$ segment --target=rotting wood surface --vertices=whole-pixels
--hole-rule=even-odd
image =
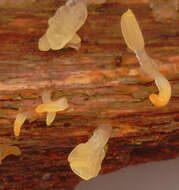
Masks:
[[[83,40],[80,51],[66,49],[58,51],[40,52],[38,48],[38,40],[47,28],[47,19],[53,15],[57,7],[65,2],[56,1],[49,4],[46,0],[42,5],[39,1],[31,7],[20,9],[2,8],[0,12],[0,73],[0,142],[18,146],[22,152],[20,157],[10,156],[3,160],[0,166],[0,189],[5,190],[37,190],[47,190],[72,189],[81,179],[72,173],[67,162],[67,157],[71,150],[78,144],[86,141],[96,127],[101,123],[110,122],[114,129],[113,137],[109,142],[107,155],[103,163],[101,174],[113,171],[131,165],[157,160],[173,158],[179,154],[179,37],[179,20],[160,22],[154,20],[151,10],[147,4],[133,3],[125,4],[112,2],[101,5],[89,7],[89,15],[86,23],[78,32]],[[149,93],[158,92],[153,81],[142,73],[134,54],[127,49],[120,30],[120,16],[129,7],[134,11],[142,29],[146,44],[146,50],[153,58],[157,59],[160,71],[169,79],[172,86],[172,99],[165,108],[155,108],[148,99]],[[41,103],[41,92],[45,89],[52,89],[54,100],[62,96],[66,96],[71,107],[66,111],[57,114],[56,119],[50,127],[45,126],[45,114],[38,115],[34,114],[34,121],[25,123],[22,128],[19,139],[15,139],[13,135],[13,122],[19,110],[31,110]]]

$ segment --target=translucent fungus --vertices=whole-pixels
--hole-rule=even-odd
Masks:
[[[66,109],[69,107],[67,100],[65,97],[63,97],[55,101],[51,101],[50,96],[51,98],[51,92],[49,91],[44,91],[42,94],[42,100],[43,104],[39,105],[35,110],[38,114],[39,113],[47,112],[46,124],[49,126],[53,121],[55,119],[56,113],[56,112],[65,110]]]
[[[95,129],[93,136],[85,143],[80,144],[75,147],[69,155],[68,157],[68,161],[73,172],[85,180],[88,180],[94,177],[96,177],[101,169],[101,165],[103,160],[105,156],[105,151],[104,149],[107,142],[111,135],[112,131],[112,127],[109,125],[102,125],[104,126],[100,126],[96,131]]]
[[[62,111],[67,108],[68,108],[68,106],[67,99],[63,97],[64,98],[61,98],[55,101],[47,103],[42,104],[38,106],[35,110],[37,113],[50,112],[55,112]]]
[[[8,145],[2,144],[0,144],[0,164],[2,164],[2,160],[9,155],[14,154],[12,155],[18,156],[22,153],[21,152],[19,148],[15,146]]]
[[[42,51],[48,51],[49,49],[58,50],[59,50],[65,47],[65,46],[72,47],[76,49],[78,49],[80,46],[81,39],[80,38],[76,33],[81,27],[84,24],[87,17],[87,8],[86,1],[83,1],[79,0],[77,1],[72,1],[73,3],[68,2],[63,6],[62,6],[58,9],[57,10],[54,16],[50,18],[48,22],[49,26],[46,32],[39,40],[39,49]]]
[[[73,37],[66,46],[66,47],[70,47],[74,49],[79,50],[79,49],[81,46],[81,38],[77,35],[79,34],[75,34]]]
[[[24,112],[17,114],[16,118],[14,122],[14,134],[17,138],[19,136],[21,128],[25,121],[30,115],[31,114],[27,112]]]
[[[155,80],[155,82],[159,90],[159,94],[153,94],[149,96],[149,98],[154,105],[159,107],[164,106],[167,104],[170,99],[171,95],[171,87],[167,79],[158,71],[157,66],[154,60],[150,57],[147,54],[144,47],[144,41],[142,33],[135,17],[132,11],[130,10],[129,10],[123,14],[121,20],[121,28],[124,39],[128,47],[133,51],[134,51],[142,69],[145,73]]]

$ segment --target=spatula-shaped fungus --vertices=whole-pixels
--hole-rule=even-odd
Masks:
[[[14,134],[17,138],[19,136],[21,128],[24,123],[26,119],[29,119],[27,118],[31,115],[30,114],[29,112],[21,112],[23,113],[18,113],[14,122]]]
[[[154,105],[160,107],[165,106],[168,102],[170,100],[171,94],[171,88],[170,84],[166,78],[158,71],[155,61],[150,57],[147,54],[144,47],[144,41],[142,33],[135,17],[135,16],[131,10],[130,9],[122,15],[121,22],[121,28],[124,39],[128,47],[133,51],[134,51],[142,69],[145,73],[155,80],[155,82],[159,90],[159,94],[152,94],[148,97]]]
[[[69,107],[67,100],[65,97],[59,99],[55,101],[51,101],[51,92],[49,91],[44,91],[42,94],[42,100],[43,104],[39,105],[35,110],[38,114],[39,113],[47,112],[47,116],[46,121],[47,126],[48,126],[52,123],[55,118],[56,114],[56,112],[65,110],[66,109]]]
[[[99,127],[98,128],[98,129],[94,131],[94,133],[92,137],[85,143],[80,144],[75,147],[69,155],[68,157],[68,161],[73,172],[85,180],[88,180],[92,178],[97,176],[101,168],[101,165],[103,160],[105,156],[105,152],[104,148],[110,137],[112,132],[112,127],[109,125],[104,125]]]
[[[58,50],[59,50],[66,46],[74,47],[76,49],[81,46],[80,45],[81,40],[80,38],[76,33],[85,22],[88,13],[87,10],[87,6],[86,1],[80,0],[75,0],[77,1],[72,1],[68,2],[63,6],[57,9],[55,15],[48,20],[48,24],[49,26],[46,32],[39,40],[39,49],[42,51],[48,51],[49,49]],[[67,44],[72,44],[74,45],[69,45]]]
[[[2,164],[2,160],[9,155],[14,154],[12,155],[18,156],[22,153],[21,152],[19,148],[15,146],[8,145],[2,144],[0,144],[0,164]]]

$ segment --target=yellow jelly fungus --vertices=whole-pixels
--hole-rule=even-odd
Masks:
[[[54,120],[56,116],[56,112],[65,110],[66,109],[69,107],[67,100],[65,97],[59,99],[55,101],[51,101],[50,96],[51,98],[51,92],[47,91],[44,91],[42,94],[42,98],[43,104],[39,105],[35,110],[38,114],[39,113],[47,112],[47,116],[46,121],[47,126],[49,126]]]
[[[155,80],[155,82],[159,90],[159,94],[153,94],[149,96],[149,98],[154,105],[158,107],[160,107],[164,106],[169,102],[171,95],[171,88],[170,84],[166,78],[158,71],[157,66],[154,60],[150,57],[148,55],[145,50],[144,45],[144,41],[142,33],[135,17],[135,16],[131,10],[130,9],[122,15],[121,20],[121,28],[124,39],[128,47],[133,51],[134,51],[142,69],[145,73]]]
[[[85,180],[88,180],[94,177],[96,177],[101,169],[101,165],[103,160],[105,156],[105,152],[104,148],[110,137],[112,132],[112,127],[109,125],[104,125],[99,127],[94,132],[93,136],[85,143],[82,143],[76,146],[69,155],[68,157],[68,161],[73,172]]]
[[[159,90],[159,94],[158,95],[156,94],[151,94],[149,97],[152,103],[157,106],[160,107],[164,106],[168,103],[171,96],[171,88],[170,84],[166,78],[162,75],[158,75],[160,76],[156,76],[155,81],[156,84]]]
[[[144,41],[142,33],[135,17],[132,11],[130,9],[122,15],[121,22],[121,30],[125,41],[127,45],[131,50],[135,52],[137,49],[137,51],[143,49],[144,47]]]
[[[56,112],[66,110],[64,109],[68,108],[68,106],[67,99],[65,98],[61,98],[57,100],[52,102],[42,104],[38,106],[37,107],[35,110],[37,113],[50,112]]]
[[[22,153],[21,152],[19,148],[15,146],[8,145],[2,144],[0,144],[0,164],[2,164],[2,160],[9,155],[14,154],[12,155],[18,156]]]
[[[24,112],[17,114],[16,118],[14,122],[14,134],[17,138],[19,136],[21,128],[25,121],[29,116],[29,113],[27,112]]]
[[[81,46],[81,38],[77,35],[79,34],[75,34],[71,40],[70,40],[66,46],[67,47],[69,47],[74,49],[79,50],[79,49]]]
[[[81,41],[80,37],[76,35],[76,33],[81,27],[85,22],[88,14],[87,10],[87,6],[85,1],[73,1],[73,3],[71,3],[67,2],[64,6],[62,6],[58,9],[57,10],[54,16],[50,18],[48,22],[49,26],[45,34],[39,39],[39,43],[38,46],[41,51],[48,51],[49,49],[58,50],[62,49],[66,46],[75,47],[73,48],[78,49],[80,46],[80,41]],[[74,44],[70,46],[69,44]]]

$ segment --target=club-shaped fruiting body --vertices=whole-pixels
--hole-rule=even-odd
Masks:
[[[154,79],[157,86],[159,90],[159,94],[152,94],[148,97],[154,105],[160,107],[164,106],[169,102],[171,95],[171,88],[170,84],[166,78],[158,71],[155,61],[149,56],[147,54],[144,47],[144,41],[142,33],[137,21],[133,13],[130,9],[122,15],[121,20],[121,28],[124,39],[127,45],[131,50],[135,52],[137,58],[143,71],[153,79]]]
[[[103,160],[105,156],[105,153],[104,148],[110,137],[112,132],[112,127],[109,125],[104,125],[99,127],[95,130],[93,135],[86,143],[82,143],[76,146],[69,155],[68,158],[72,171],[83,179],[88,180],[92,178],[97,176],[101,168],[101,165]]]

